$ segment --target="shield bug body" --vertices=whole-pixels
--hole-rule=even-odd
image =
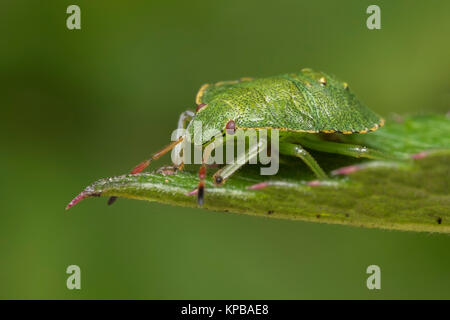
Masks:
[[[279,150],[281,154],[298,157],[304,161],[319,179],[327,179],[327,175],[309,153],[304,148],[356,157],[385,158],[381,152],[361,146],[334,142],[322,137],[328,134],[361,134],[376,130],[384,124],[384,120],[365,106],[355,96],[346,83],[324,73],[303,68],[300,72],[259,79],[242,78],[236,81],[229,81],[203,85],[196,96],[197,112],[187,111],[180,116],[178,128],[186,128],[190,136],[195,135],[193,121],[201,121],[203,127],[200,142],[205,149],[202,160],[202,165],[199,171],[198,203],[203,204],[204,180],[206,176],[206,163],[212,151],[218,146],[214,138],[205,133],[214,130],[221,133],[225,140],[239,129],[253,129],[257,131],[264,129],[279,130]],[[179,151],[187,136],[181,135],[178,139],[137,166],[131,173],[136,174],[145,169],[151,162],[174,148]],[[223,184],[242,164],[233,163],[226,165],[217,171],[213,178],[216,185]],[[247,161],[257,156],[257,150],[249,148],[245,155]],[[180,169],[183,164],[177,163]]]

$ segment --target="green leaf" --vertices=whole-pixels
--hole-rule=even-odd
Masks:
[[[326,181],[317,181],[312,173],[298,158],[282,158],[278,174],[274,176],[260,176],[258,165],[247,165],[228,180],[223,187],[215,187],[210,178],[215,169],[209,169],[204,208],[212,210],[250,214],[260,216],[390,229],[450,233],[450,195],[449,191],[450,163],[450,121],[448,116],[430,115],[409,117],[388,121],[385,127],[373,133],[346,136],[345,140],[379,149],[392,154],[408,156],[408,160],[399,162],[387,161],[369,161],[331,154],[312,152],[319,163],[333,177]],[[68,208],[85,198],[97,196],[113,196],[145,200],[183,206],[197,207],[195,195],[188,195],[197,187],[196,165],[174,175],[165,175],[155,172],[121,176],[99,180],[88,187],[69,204]]]

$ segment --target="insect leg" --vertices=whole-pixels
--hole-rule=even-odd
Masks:
[[[197,196],[197,201],[199,206],[202,206],[204,201],[205,180],[206,176],[207,166],[208,161],[211,155],[213,150],[217,147],[223,143],[217,143],[217,141],[213,141],[206,145],[206,146],[203,152],[202,163],[198,173],[199,177],[198,191]]]
[[[323,180],[328,178],[327,174],[323,170],[316,161],[301,145],[295,144],[284,142],[285,143],[280,143],[279,148],[279,152],[283,154],[298,157],[302,159],[315,174],[319,180]]]
[[[175,155],[175,159],[174,168],[176,168],[176,170],[180,170],[184,167],[183,156],[184,145],[186,142],[185,140],[184,142],[179,144],[174,148],[173,153]],[[186,128],[186,124],[191,121],[195,114],[193,111],[187,110],[182,113],[179,118],[178,123],[177,129],[184,129]],[[175,138],[177,139],[181,138],[185,132],[181,131],[180,131],[179,135]]]
[[[180,114],[178,122],[178,126],[177,127],[178,129],[185,128],[186,124],[186,121],[191,120],[195,115],[195,113],[194,112],[190,110],[187,110]]]
[[[240,154],[235,158],[233,163],[228,164],[216,172],[213,177],[213,180],[216,185],[221,185],[233,174],[240,168],[252,159],[258,156],[262,146],[266,145],[266,140],[259,136],[259,141],[255,144],[250,146],[247,151]]]
[[[338,154],[350,156],[358,158],[365,158],[385,160],[388,159],[393,159],[393,157],[386,154],[378,150],[373,149],[358,145],[327,141],[311,138],[305,137],[300,138],[300,143],[307,148],[319,151]]]

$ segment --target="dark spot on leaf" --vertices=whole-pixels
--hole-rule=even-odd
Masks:
[[[319,219],[321,216],[320,214],[317,214],[316,217],[317,218]]]
[[[442,222],[442,218],[440,217],[438,217],[437,222],[439,224],[443,223]]]
[[[112,205],[117,199],[119,197],[113,196],[109,198],[107,203],[108,205]]]
[[[270,210],[266,212],[268,213],[266,214],[270,214],[269,215],[274,213],[274,210]]]

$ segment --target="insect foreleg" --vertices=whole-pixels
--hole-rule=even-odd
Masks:
[[[183,142],[179,144],[173,149],[173,154],[172,152],[174,162],[174,166],[177,170],[181,170],[184,166],[183,157],[183,151],[187,142],[185,139]],[[179,117],[177,129],[186,129],[186,124],[190,122],[195,115],[196,114],[192,111],[188,110],[182,113]],[[178,130],[178,136],[175,138],[178,139],[184,136],[184,130]]]
[[[195,113],[194,112],[190,110],[187,110],[182,113],[181,113],[179,117],[178,124],[177,128],[180,129],[186,128],[186,122],[191,120],[195,115]]]
[[[233,174],[240,168],[248,162],[257,157],[262,147],[266,145],[267,140],[260,136],[258,142],[249,146],[248,150],[238,155],[231,164],[228,164],[216,172],[213,177],[213,180],[216,185],[221,185]]]
[[[205,146],[203,153],[201,166],[199,170],[199,180],[197,198],[198,205],[203,205],[204,199],[205,184],[206,172],[208,161],[214,149],[218,147],[223,145],[224,142],[221,135],[219,139],[214,139]]]

